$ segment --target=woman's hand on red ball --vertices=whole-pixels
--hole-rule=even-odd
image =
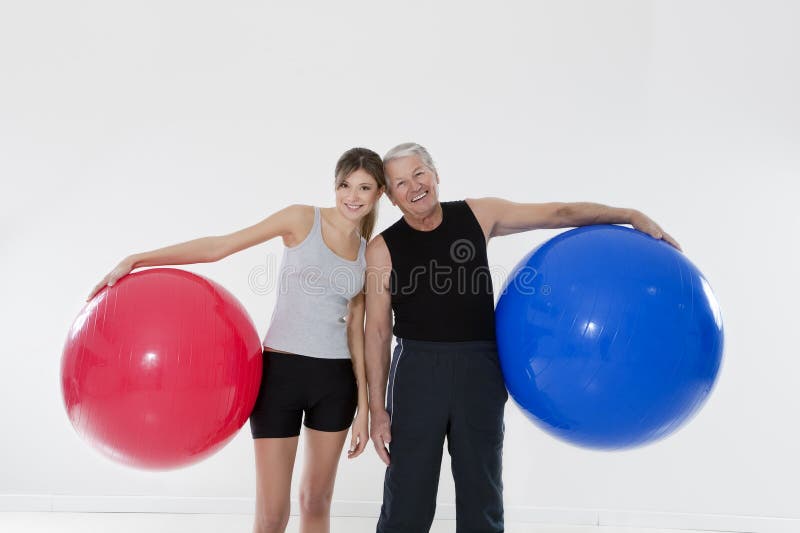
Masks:
[[[128,257],[126,257],[103,278],[92,290],[86,299],[86,302],[90,300],[105,286],[113,286],[118,280],[131,272],[134,268],[134,262]]]

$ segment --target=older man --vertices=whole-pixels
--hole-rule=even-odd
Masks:
[[[419,144],[405,143],[391,149],[384,158],[388,198],[403,212],[403,217],[371,241],[367,248],[366,307],[366,357],[371,419],[371,436],[379,456],[387,465],[381,514],[377,528],[378,533],[421,533],[429,531],[434,515],[443,446],[446,437],[456,491],[457,532],[503,532],[502,472],[503,414],[507,395],[496,352],[493,295],[486,250],[490,238],[541,228],[559,228],[598,224],[626,224],[678,247],[677,243],[647,216],[633,209],[620,209],[592,203],[560,203],[520,204],[493,197],[441,203],[438,197],[439,177],[429,153]],[[389,355],[392,332],[398,338],[391,363]]]

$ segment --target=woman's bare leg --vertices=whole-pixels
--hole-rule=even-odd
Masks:
[[[298,436],[287,438],[259,438],[254,440],[257,482],[254,533],[283,533],[287,525],[290,511],[290,498],[292,471],[294,466],[298,441]]]
[[[300,489],[300,533],[328,533],[330,529],[330,508],[337,468],[343,449],[348,430],[337,432],[327,432],[304,428],[304,443],[305,450],[304,465]]]

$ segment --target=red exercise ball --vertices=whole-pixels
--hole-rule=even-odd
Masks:
[[[262,375],[262,350],[256,330],[246,311],[233,295],[215,282],[182,270],[167,268],[156,268],[131,274],[122,278],[112,287],[105,288],[86,304],[72,325],[63,351],[61,373],[62,393],[69,418],[76,431],[106,456],[129,466],[155,470],[173,469],[197,462],[221,449],[247,421],[256,399]]]

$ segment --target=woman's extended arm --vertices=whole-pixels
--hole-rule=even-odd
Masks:
[[[89,300],[106,285],[111,286],[118,280],[136,268],[152,266],[189,264],[215,262],[237,252],[279,236],[283,237],[285,241],[302,226],[302,219],[306,206],[292,205],[273,214],[256,224],[227,235],[205,237],[141,253],[134,254],[125,258],[94,287],[87,298]]]

